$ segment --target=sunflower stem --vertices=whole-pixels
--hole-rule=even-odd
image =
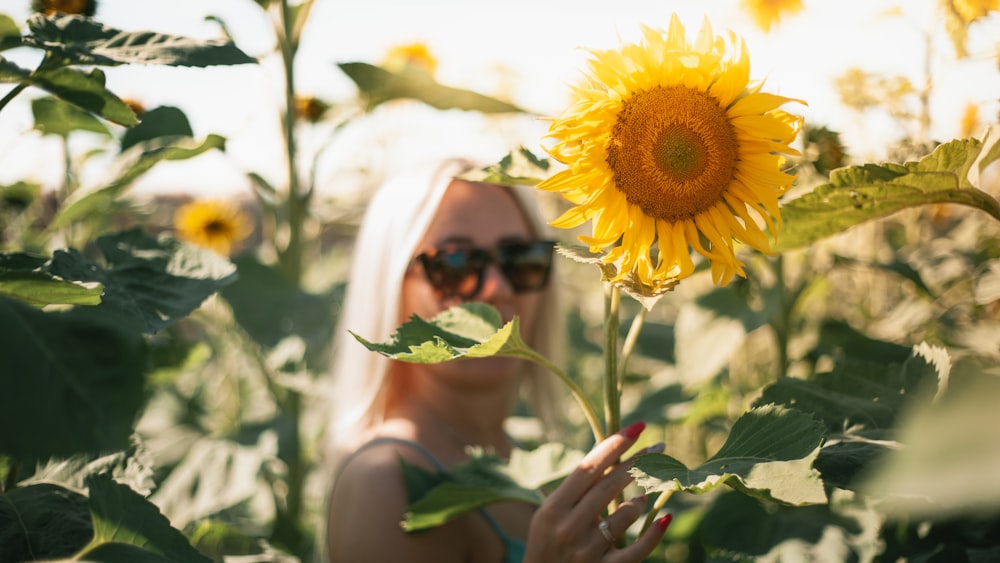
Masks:
[[[641,536],[649,527],[654,521],[657,515],[672,495],[673,491],[665,491],[658,496],[654,502],[644,521],[639,534]]]
[[[525,347],[519,351],[518,356],[535,362],[544,367],[557,376],[568,388],[581,407],[594,436],[596,443],[604,440],[606,436],[597,413],[587,399],[583,391],[576,382],[571,379],[566,373],[553,363],[543,356],[531,349]]]
[[[22,82],[10,90],[0,101],[0,110],[7,106],[11,100],[28,87],[28,83]]]
[[[620,355],[618,371],[619,377],[617,393],[620,398],[624,383],[624,378],[626,373],[628,362],[633,352],[646,317],[648,309],[642,306],[630,325],[629,330],[623,343]]]
[[[620,430],[621,421],[620,412],[620,401],[621,375],[618,371],[618,334],[620,322],[619,314],[620,302],[620,289],[610,282],[605,289],[605,370],[604,387],[605,425],[607,436]]]
[[[789,297],[784,278],[784,268],[783,255],[779,255],[772,261],[779,304],[777,316],[771,320],[770,324],[774,332],[777,351],[777,379],[786,378],[789,367],[788,341],[790,334],[791,312],[794,302]]]

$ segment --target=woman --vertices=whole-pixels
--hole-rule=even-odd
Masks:
[[[602,509],[629,484],[628,463],[617,463],[623,453],[634,444],[644,426],[638,423],[598,444],[567,479],[538,507],[517,503],[502,503],[465,515],[427,532],[407,535],[400,526],[408,498],[398,460],[439,472],[467,460],[466,448],[475,444],[507,458],[513,445],[503,426],[518,400],[522,380],[543,417],[551,400],[551,374],[530,375],[531,367],[511,357],[463,360],[431,365],[390,361],[361,347],[346,331],[354,332],[372,341],[384,341],[413,313],[425,319],[464,301],[482,301],[494,306],[506,321],[518,315],[524,340],[548,356],[561,334],[552,323],[558,319],[556,301],[548,283],[553,243],[541,239],[545,226],[527,195],[510,188],[455,179],[456,175],[472,168],[467,161],[449,161],[428,178],[404,178],[383,187],[370,204],[356,244],[355,257],[335,348],[332,438],[338,459],[329,505],[327,544],[330,562],[393,561],[434,562],[471,562],[640,561],[661,539],[670,517],[663,518],[630,546],[618,550],[613,543],[640,514],[646,502],[641,498],[624,502],[615,513],[601,520]]]

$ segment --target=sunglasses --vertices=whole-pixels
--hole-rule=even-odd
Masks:
[[[522,293],[541,290],[546,287],[551,273],[555,241],[548,240],[530,241],[504,239],[499,241],[494,251],[482,248],[460,246],[436,249],[419,254],[415,259],[422,265],[428,281],[445,298],[457,297],[468,300],[476,295],[482,288],[486,267],[495,262],[515,293]]]

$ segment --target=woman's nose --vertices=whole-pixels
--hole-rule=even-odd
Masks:
[[[488,265],[483,274],[483,282],[479,295],[483,300],[488,302],[503,298],[508,298],[514,294],[513,289],[509,281],[499,268],[497,264],[493,263]]]

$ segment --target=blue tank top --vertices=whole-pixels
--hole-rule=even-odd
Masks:
[[[526,548],[524,542],[507,534],[497,520],[486,509],[478,509],[480,514],[494,531],[504,545],[504,563],[522,563]],[[394,437],[379,437],[364,444],[344,459],[340,466],[342,468],[355,456],[369,448],[384,444],[395,444],[409,447],[421,455],[437,470],[445,473],[447,469],[427,448],[416,442]]]

